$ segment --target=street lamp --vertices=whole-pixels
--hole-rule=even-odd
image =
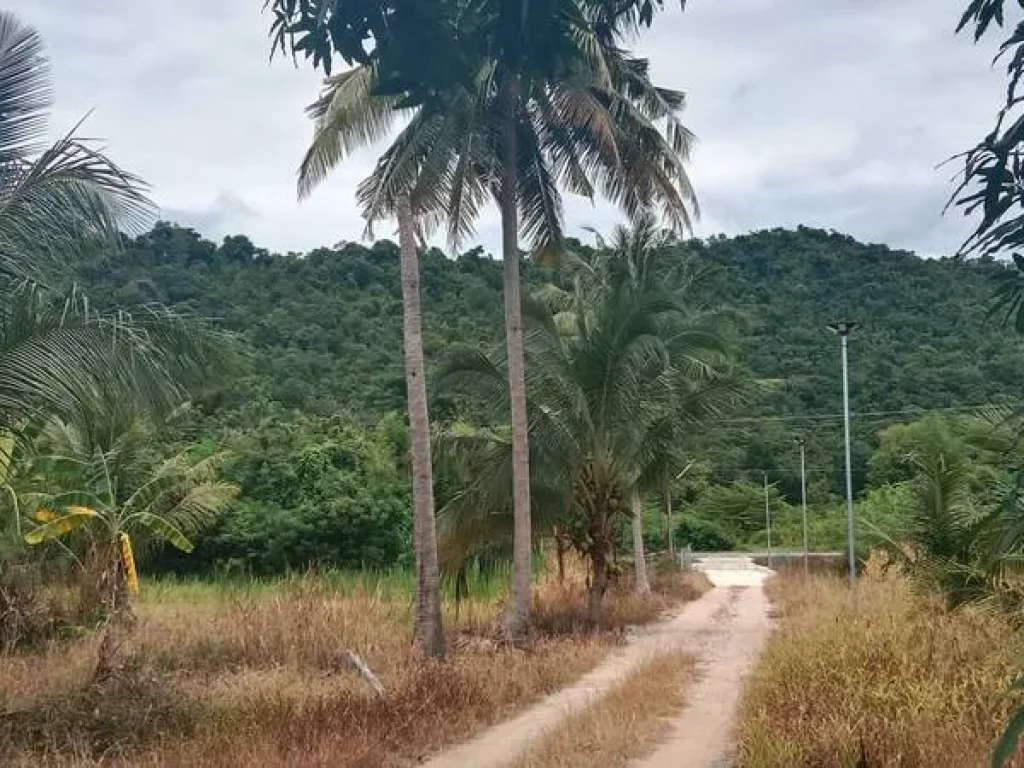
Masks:
[[[854,514],[852,484],[851,448],[849,397],[848,342],[849,334],[859,326],[856,322],[842,321],[828,325],[829,329],[838,334],[841,341],[843,397],[845,460],[847,513],[848,523],[848,557],[849,575],[851,583],[856,579]]]
[[[801,495],[802,517],[804,552],[804,564],[805,578],[809,573],[809,542],[807,512],[806,485],[805,448],[805,438],[801,436],[794,441],[799,445],[800,455]]]
[[[769,488],[767,472],[764,472],[764,479],[765,516],[767,537],[767,551],[768,567],[771,568],[773,564],[773,558],[771,534],[771,520],[769,498]]]

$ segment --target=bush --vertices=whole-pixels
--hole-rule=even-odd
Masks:
[[[199,536],[195,552],[183,556],[172,550],[162,550],[147,564],[150,570],[184,573],[229,572],[270,575],[313,566],[352,569],[380,569],[408,562],[411,557],[411,497],[403,459],[408,434],[402,420],[388,416],[373,430],[336,419],[300,417],[284,422],[268,420],[235,433],[227,443],[236,460],[227,469],[228,479],[241,487],[240,499],[209,529]]]
[[[102,606],[90,578],[81,572],[61,567],[60,562],[47,564],[44,558],[32,559],[22,555],[0,558],[0,652],[42,647],[55,638],[73,636],[85,625],[94,625],[102,616]]]
[[[692,550],[700,552],[730,551],[736,548],[736,541],[730,536],[717,524],[688,515],[684,515],[675,526],[674,539],[677,544],[683,547],[690,546]]]

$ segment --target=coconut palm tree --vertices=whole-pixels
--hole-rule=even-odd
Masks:
[[[645,214],[631,228],[618,226],[608,240],[596,232],[598,261],[605,268],[585,270],[582,275],[589,285],[578,295],[590,297],[608,290],[624,280],[636,294],[657,289],[659,285],[672,285],[680,300],[680,310],[666,317],[666,349],[672,364],[673,396],[647,430],[642,451],[637,457],[636,478],[631,494],[632,531],[636,592],[643,597],[650,595],[643,535],[644,496],[650,493],[660,493],[667,485],[670,471],[682,464],[682,449],[690,430],[722,414],[722,410],[743,400],[751,384],[730,367],[731,345],[728,331],[736,326],[737,316],[729,312],[705,306],[696,300],[699,285],[708,273],[686,258],[679,258],[675,233],[659,227],[653,215]]]
[[[403,336],[410,431],[410,453],[413,484],[414,519],[417,578],[417,606],[415,628],[418,644],[427,656],[442,657],[445,652],[441,610],[440,585],[434,505],[430,423],[428,412],[420,304],[420,275],[412,212],[408,196],[402,196],[396,207],[399,229],[403,306]]]
[[[430,426],[427,398],[421,315],[420,278],[415,221],[408,192],[399,192],[387,201],[388,210],[393,211],[398,222],[403,310],[403,340],[409,425],[417,583],[414,630],[417,646],[427,657],[443,657],[445,652],[441,610],[440,587],[434,505]],[[386,125],[395,113],[397,100],[370,94],[375,71],[371,66],[350,70],[330,79],[324,96],[310,107],[309,112],[315,123],[313,139],[300,167],[298,183],[300,198],[307,196],[339,161],[360,142],[374,140],[374,119]],[[341,94],[355,93],[350,99]]]
[[[505,270],[506,344],[514,478],[512,495],[517,520],[507,628],[512,637],[524,631],[529,608],[531,553],[528,432],[520,290],[520,230],[537,258],[552,258],[563,251],[561,187],[589,198],[603,193],[634,218],[656,206],[676,229],[686,229],[696,208],[683,164],[692,137],[677,120],[683,94],[651,85],[646,60],[629,56],[619,45],[640,20],[633,3],[576,3],[543,9],[544,4],[480,3],[458,21],[489,46],[487,55],[473,58],[473,71],[427,100],[390,91],[380,83],[385,61],[375,59],[328,80],[321,100],[314,106],[322,128],[303,166],[303,174],[320,175],[355,147],[384,137],[401,118],[409,120],[358,192],[366,217],[371,221],[394,212],[395,202],[408,194],[414,212],[428,224],[445,223],[452,241],[467,237],[484,202],[493,198],[501,213]]]
[[[630,495],[636,592],[643,597],[651,595],[643,537],[644,495],[663,491],[671,468],[682,464],[681,451],[690,430],[722,414],[723,409],[743,400],[750,384],[730,369],[731,346],[727,331],[736,324],[734,314],[700,305],[696,300],[696,288],[705,274],[688,259],[677,257],[675,233],[660,228],[656,219],[650,214],[641,216],[633,227],[617,227],[609,240],[596,233],[597,252],[590,265],[578,270],[575,311],[584,311],[601,297],[625,284],[635,296],[672,284],[679,301],[677,310],[663,318],[666,349],[671,364],[672,396],[662,403],[661,412],[649,423],[633,472],[635,479]]]
[[[130,399],[156,412],[179,404],[188,378],[205,374],[207,364],[222,359],[225,348],[217,336],[163,308],[151,307],[129,316],[123,313],[103,315],[90,308],[87,297],[74,288],[59,292],[43,288],[79,256],[92,249],[118,246],[123,232],[139,228],[149,221],[154,207],[145,197],[142,183],[113,164],[89,142],[70,133],[48,147],[45,143],[51,79],[40,36],[10,13],[0,12],[0,429],[8,430],[39,409],[71,419],[99,392],[115,388],[123,399]]]

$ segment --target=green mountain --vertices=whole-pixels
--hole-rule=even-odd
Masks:
[[[687,246],[717,268],[712,293],[723,302],[747,312],[754,326],[745,343],[743,362],[754,374],[773,381],[777,390],[750,408],[752,416],[770,418],[728,425],[713,439],[728,446],[731,468],[759,468],[784,481],[791,498],[797,495],[793,473],[797,454],[790,441],[801,434],[808,439],[808,462],[823,484],[839,489],[842,452],[840,346],[827,324],[844,319],[860,323],[850,339],[851,398],[853,415],[855,484],[864,483],[864,463],[885,424],[911,419],[913,411],[948,409],[953,412],[993,401],[1019,401],[1024,393],[1024,343],[997,319],[988,318],[996,278],[1006,267],[991,260],[924,259],[880,245],[865,245],[843,235],[804,228],[794,231],[772,230],[734,238],[721,237]]]
[[[1011,331],[986,318],[995,278],[1005,267],[993,261],[930,260],[830,232],[801,228],[681,243],[679,253],[709,268],[707,300],[737,309],[749,320],[740,361],[768,390],[741,412],[693,437],[694,458],[710,461],[711,480],[721,484],[743,479],[760,482],[764,471],[790,500],[799,498],[795,436],[806,436],[812,493],[818,499],[840,492],[842,477],[841,391],[839,341],[826,324],[844,318],[860,323],[851,340],[855,480],[862,486],[866,461],[884,425],[910,419],[916,410],[961,410],[992,401],[1023,400],[1024,345]],[[236,469],[253,537],[270,536],[257,509],[282,508],[304,515],[314,539],[323,514],[319,499],[335,498],[338,480],[309,475],[309,495],[296,499],[294,465],[307,466],[310,440],[318,447],[314,466],[346,466],[338,451],[351,427],[362,428],[369,441],[354,453],[378,456],[401,449],[377,425],[386,414],[404,410],[398,248],[386,240],[367,247],[350,243],[302,254],[270,255],[243,236],[228,237],[218,246],[187,229],[161,224],[114,256],[102,256],[84,266],[78,278],[97,303],[130,307],[156,300],[209,317],[241,338],[247,365],[238,381],[209,391],[191,428],[212,439],[234,429],[236,450],[243,452]],[[437,362],[451,343],[500,344],[502,337],[501,266],[477,248],[454,258],[432,249],[421,260],[427,362]],[[432,416],[441,420],[456,418],[464,408],[459,401],[435,394]],[[369,553],[345,550],[344,562],[373,562],[379,549],[393,561],[396,543],[390,539]],[[404,483],[387,479],[385,519],[393,520]],[[558,279],[556,273],[526,265],[527,285]],[[364,531],[372,494],[364,495],[357,518]],[[355,475],[344,481],[362,493],[372,480]],[[340,541],[354,534],[342,524],[329,535]],[[284,435],[281,419],[298,419]],[[253,459],[263,451],[274,459]]]

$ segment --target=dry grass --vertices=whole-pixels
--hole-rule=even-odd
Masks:
[[[986,765],[991,747],[1013,703],[1002,695],[1024,661],[1024,638],[997,616],[973,610],[944,611],[939,601],[916,592],[901,576],[867,576],[860,581],[855,607],[851,606],[844,581],[822,577],[777,579],[770,583],[770,593],[780,612],[781,626],[771,639],[748,684],[739,733],[739,764],[746,768],[843,766],[957,768]]]
[[[423,662],[411,647],[410,598],[312,576],[248,589],[189,584],[152,590],[139,605],[140,624],[121,650],[123,673],[102,688],[89,687],[98,638],[92,636],[29,653],[0,654],[0,754],[9,765],[272,766],[401,766],[462,739],[571,682],[593,667],[619,638],[615,631],[560,634],[549,628],[537,632],[523,650],[500,643],[493,632],[502,608],[499,596],[473,599],[460,607],[458,623],[448,609],[450,656],[446,662]],[[379,699],[343,659],[344,648],[358,652],[385,684],[386,695]],[[572,595],[562,587],[546,583],[538,587],[538,602],[553,612],[553,594]],[[635,608],[620,608],[617,595],[609,600],[610,616],[638,616]]]
[[[686,683],[693,678],[694,658],[690,653],[676,651],[657,656],[645,663],[593,705],[567,719],[529,751],[519,763],[519,768],[624,768],[632,761],[647,754],[670,727],[668,717],[681,709],[684,701]],[[665,685],[668,680],[676,680],[675,684]]]
[[[649,563],[649,580],[654,594],[649,599],[636,596],[632,574],[624,575],[611,584],[597,629],[603,631],[619,631],[654,621],[679,604],[698,599],[712,587],[704,573],[695,571],[681,572],[664,558]],[[563,582],[550,580],[534,592],[534,625],[537,631],[556,635],[585,632],[592,628],[586,615],[585,603],[581,598],[586,586],[587,570],[582,560],[569,560]]]

